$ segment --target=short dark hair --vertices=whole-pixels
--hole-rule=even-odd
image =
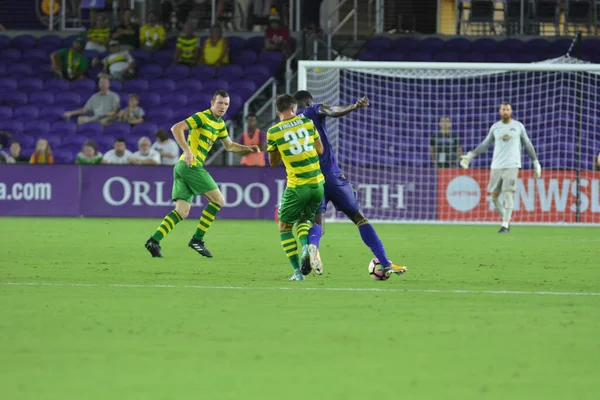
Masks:
[[[168,139],[169,139],[169,135],[165,129],[158,129],[155,133],[155,137],[159,139],[160,141],[164,141]]]
[[[217,96],[220,96],[224,98],[229,98],[229,96],[227,92],[223,90],[217,90],[214,94],[212,100],[216,100]]]
[[[122,137],[118,137],[120,138],[115,139],[115,143],[126,143],[125,139]]]
[[[297,105],[297,101],[296,100],[292,95],[286,94],[282,94],[277,97],[275,101],[276,108],[277,112],[284,112],[290,109],[292,106]]]
[[[509,102],[502,102],[500,106],[501,107],[506,105],[511,107],[512,109],[512,104]]]
[[[138,100],[138,101],[140,100],[140,96],[137,94],[133,93],[128,96],[128,98],[132,99],[130,98],[134,98]]]
[[[98,149],[96,144],[95,142],[91,140],[88,140],[84,142],[83,147],[88,146],[93,148],[94,152],[94,154],[96,154],[98,153]]]
[[[248,116],[247,114],[246,119],[249,119],[251,117],[255,117],[256,119],[256,115],[253,113],[248,113]]]
[[[313,99],[312,95],[308,91],[304,90],[299,90],[292,96],[299,102],[305,102]]]
[[[20,141],[16,140],[12,140],[11,143],[11,145],[17,143],[15,144],[19,144],[21,147],[21,145]]]

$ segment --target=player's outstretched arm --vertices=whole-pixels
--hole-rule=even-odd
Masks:
[[[231,152],[238,153],[243,155],[251,153],[260,153],[260,147],[256,145],[248,146],[242,145],[238,143],[234,142],[228,137],[221,139],[221,141],[225,147],[226,151]]]
[[[344,106],[334,106],[322,105],[319,109],[319,115],[328,117],[337,118],[344,116],[350,113],[359,109],[367,107],[369,105],[369,101],[367,97],[361,97],[356,103],[352,105]]]
[[[534,170],[534,174],[536,178],[540,178],[542,170],[534,148],[530,140],[524,127],[522,127],[521,136],[521,140],[524,146],[527,153],[533,162]]]
[[[468,170],[471,160],[488,149],[490,145],[494,142],[494,137],[491,131],[490,131],[487,136],[474,150],[470,151],[465,155],[461,155],[460,166]]]

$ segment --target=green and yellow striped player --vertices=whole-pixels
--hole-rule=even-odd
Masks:
[[[314,123],[310,119],[294,115],[298,104],[291,95],[285,94],[277,97],[276,102],[276,107],[280,122],[269,129],[267,133],[269,160],[271,166],[276,166],[283,160],[287,174],[287,185],[281,201],[279,212],[279,225],[281,244],[295,272],[290,280],[304,280],[304,275],[310,274],[310,268],[306,270],[301,270],[298,252],[298,246],[292,231],[293,225],[298,223],[297,230],[298,240],[303,248],[302,253],[303,258],[308,256],[308,231],[324,195],[324,178],[321,172],[319,161],[319,156],[324,150]]]
[[[227,151],[243,154],[260,152],[260,148],[256,146],[246,146],[235,143],[230,139],[222,117],[228,109],[230,103],[229,96],[225,91],[220,90],[215,93],[211,102],[211,108],[201,112],[196,113],[185,120],[177,123],[171,129],[175,139],[183,151],[181,158],[174,167],[174,182],[172,192],[172,200],[176,202],[175,209],[165,217],[153,235],[146,241],[145,246],[153,257],[162,257],[161,250],[159,243],[175,226],[189,215],[192,201],[196,195],[203,195],[209,202],[203,211],[195,233],[187,245],[205,257],[213,257],[204,244],[204,237],[224,203],[224,198],[213,178],[204,168],[203,164],[208,153],[216,140],[220,140]],[[185,133],[186,129],[190,131],[186,142]]]

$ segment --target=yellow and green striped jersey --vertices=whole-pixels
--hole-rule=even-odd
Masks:
[[[193,165],[198,165],[202,166],[208,153],[217,139],[224,139],[229,136],[224,122],[222,118],[215,119],[210,109],[196,113],[184,120],[190,129],[187,140],[189,147],[195,157]],[[184,161],[184,153],[179,159]]]
[[[293,188],[299,186],[323,182],[324,178],[321,172],[318,154],[314,146],[315,141],[319,139],[319,135],[311,119],[295,116],[290,118],[283,120],[269,129],[267,134],[268,146],[268,152],[279,151],[286,168],[288,181],[287,182],[288,187]]]
[[[108,41],[110,34],[110,28],[90,28],[87,33],[87,40],[89,41],[106,44]]]
[[[182,35],[177,38],[176,48],[180,49],[181,53],[178,61],[184,63],[194,63],[194,53],[196,48],[200,47],[201,42],[199,37],[194,36],[189,38],[184,35]]]

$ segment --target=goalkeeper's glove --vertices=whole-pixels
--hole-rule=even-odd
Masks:
[[[472,152],[468,152],[466,155],[462,155],[461,158],[460,162],[460,166],[465,169],[468,169],[471,161],[474,157],[476,155]]]
[[[534,174],[535,178],[541,178],[542,169],[540,164],[538,160],[536,160],[533,162],[534,170]]]

